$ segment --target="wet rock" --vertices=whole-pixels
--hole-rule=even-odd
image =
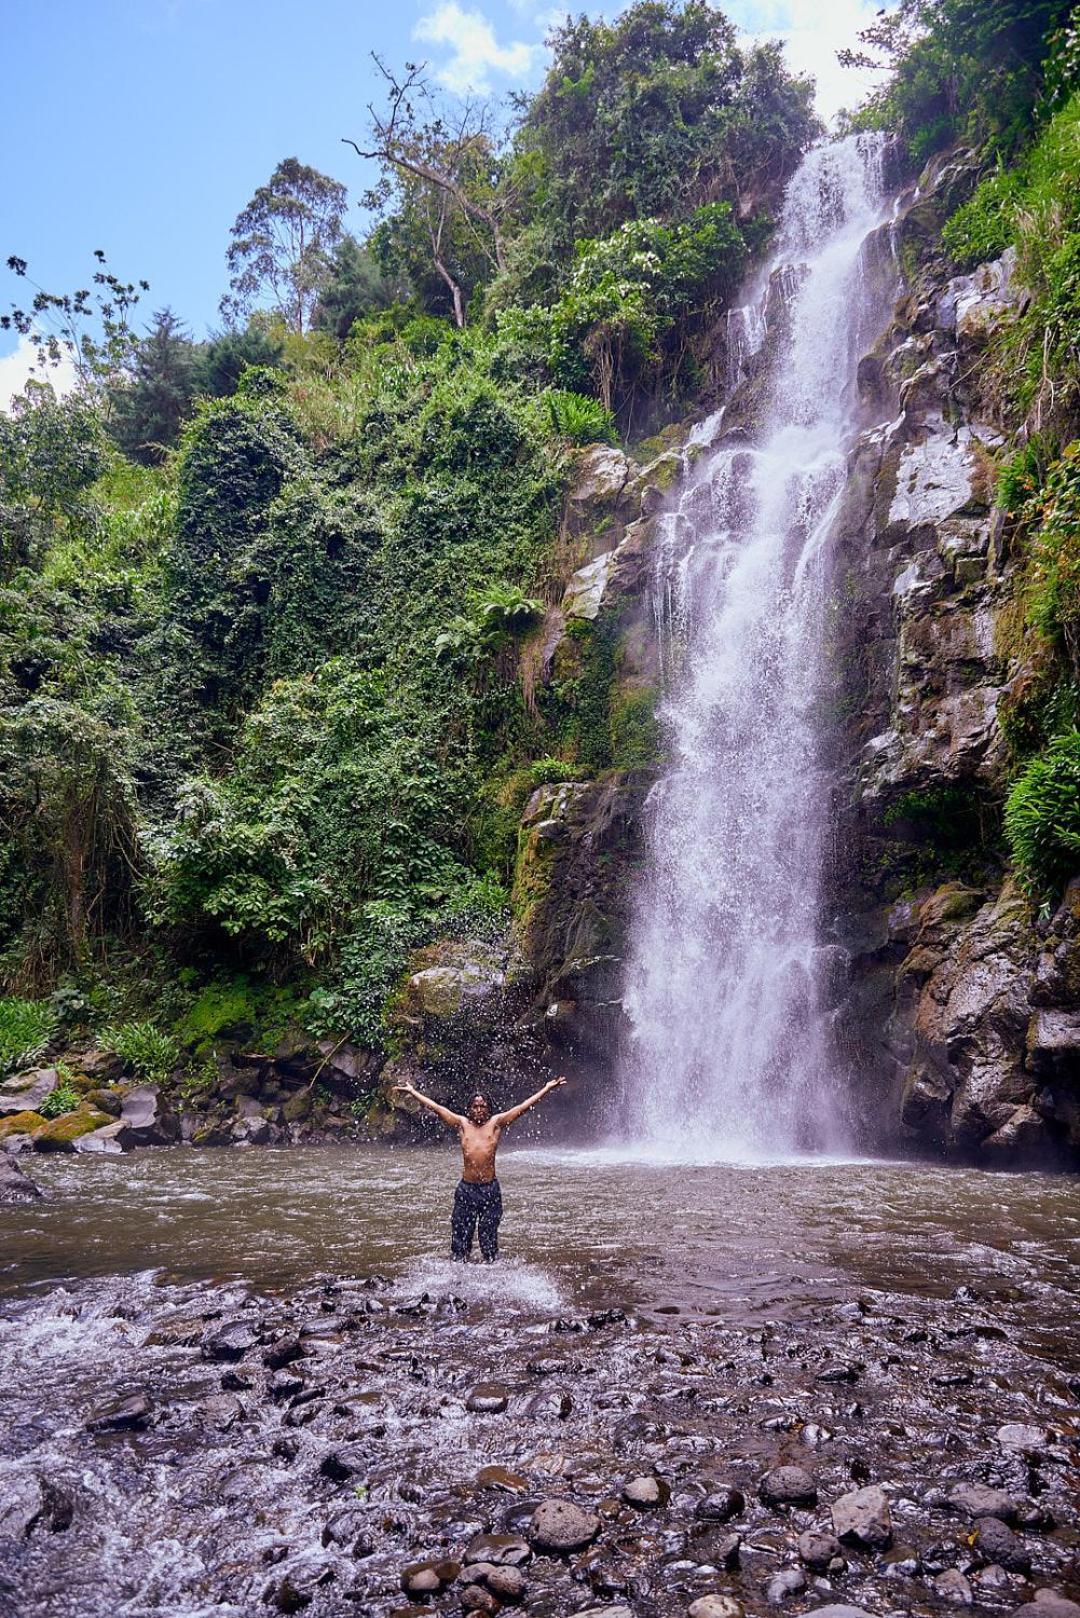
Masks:
[[[517,1533],[494,1534],[483,1533],[476,1536],[469,1542],[464,1554],[465,1565],[482,1562],[498,1566],[520,1566],[528,1562],[533,1552],[526,1539]]]
[[[1016,1608],[1010,1618],[1080,1618],[1080,1605],[1049,1589],[1040,1589],[1035,1592],[1035,1601]]]
[[[955,1511],[972,1519],[993,1517],[1008,1523],[1015,1520],[1018,1508],[1016,1500],[1004,1491],[979,1483],[963,1483],[953,1488],[947,1496],[947,1503]]]
[[[282,1613],[291,1614],[299,1612],[309,1606],[314,1598],[314,1591],[295,1582],[292,1576],[286,1575],[281,1581],[272,1587],[267,1599],[269,1604]]]
[[[278,1402],[291,1398],[300,1393],[304,1387],[304,1380],[293,1372],[286,1370],[282,1370],[274,1373],[267,1381],[267,1392],[271,1399]]]
[[[984,1517],[976,1522],[974,1540],[977,1553],[989,1563],[996,1563],[1011,1572],[1028,1572],[1031,1566],[1031,1558],[1022,1540],[1005,1522],[993,1517]]]
[[[888,1500],[880,1485],[870,1485],[842,1496],[832,1505],[831,1512],[835,1534],[842,1543],[867,1548],[886,1548],[892,1541],[891,1517]]]
[[[525,1405],[525,1414],[532,1419],[555,1419],[564,1420],[572,1413],[573,1401],[569,1393],[560,1389],[548,1389],[543,1392],[535,1395]]]
[[[803,1592],[807,1586],[806,1574],[799,1568],[780,1569],[769,1581],[766,1588],[766,1599],[770,1604],[779,1605],[790,1598]]]
[[[133,1088],[124,1096],[120,1118],[121,1129],[117,1138],[125,1150],[133,1147],[170,1144],[179,1138],[179,1127],[158,1088],[152,1084]]]
[[[41,1482],[34,1474],[15,1472],[0,1475],[0,1543],[25,1541],[44,1514],[46,1507],[45,1493]]]
[[[478,1585],[466,1586],[461,1595],[461,1605],[464,1612],[470,1618],[481,1615],[485,1618],[493,1618],[499,1610],[500,1604],[498,1598],[483,1587]]]
[[[280,1339],[268,1347],[263,1354],[263,1362],[271,1371],[276,1371],[304,1357],[306,1351],[298,1337],[292,1336]]]
[[[843,1604],[833,1604],[810,1610],[808,1618],[871,1618],[870,1614],[863,1609],[854,1606]]]
[[[458,1577],[461,1565],[452,1561],[428,1560],[408,1566],[401,1575],[401,1589],[411,1597],[423,1599],[439,1593]]]
[[[745,1508],[745,1497],[739,1489],[732,1486],[724,1486],[712,1491],[699,1502],[695,1508],[695,1516],[703,1520],[723,1523],[741,1514]]]
[[[796,1506],[813,1506],[817,1501],[817,1487],[812,1477],[803,1468],[793,1465],[782,1465],[771,1470],[762,1477],[759,1484],[759,1495],[764,1504],[775,1506],[787,1505]]]
[[[329,1517],[322,1531],[321,1542],[324,1547],[335,1545],[345,1550],[358,1559],[366,1558],[374,1553],[375,1544],[366,1529],[366,1520],[362,1510],[354,1506],[337,1511]]]
[[[359,1446],[350,1444],[337,1446],[326,1453],[320,1461],[319,1473],[333,1483],[344,1483],[355,1477],[363,1477],[367,1472],[369,1461],[367,1454],[361,1450]]]
[[[528,1484],[526,1479],[501,1465],[493,1465],[479,1469],[476,1479],[476,1486],[481,1489],[493,1488],[503,1490],[512,1494],[524,1494],[527,1490]]]
[[[118,1121],[90,1130],[73,1142],[75,1153],[90,1155],[121,1155],[124,1149],[120,1138],[123,1130],[123,1125]]]
[[[998,1428],[995,1435],[997,1443],[1005,1450],[1034,1455],[1046,1449],[1050,1442],[1050,1437],[1044,1428],[1029,1424],[1009,1423]]]
[[[208,1326],[201,1342],[201,1354],[204,1359],[214,1362],[237,1362],[256,1346],[259,1340],[258,1331],[250,1321],[240,1319],[223,1323],[215,1322]]]
[[[970,1606],[973,1602],[973,1594],[971,1584],[964,1574],[955,1568],[948,1568],[933,1580],[932,1587],[940,1599],[951,1605]]]
[[[553,1498],[543,1502],[536,1508],[528,1524],[527,1537],[534,1549],[555,1554],[566,1554],[583,1548],[594,1540],[599,1532],[600,1522],[596,1514],[586,1510],[567,1500]]]
[[[526,1591],[526,1578],[517,1567],[510,1566],[492,1566],[486,1575],[485,1584],[501,1603],[517,1603],[523,1599]]]
[[[53,1066],[30,1069],[7,1079],[0,1086],[0,1116],[25,1112],[38,1112],[41,1104],[59,1085],[59,1073]]]
[[[823,1572],[827,1570],[831,1562],[841,1554],[841,1547],[836,1535],[820,1530],[807,1530],[799,1536],[798,1543],[799,1554],[804,1563],[814,1571]]]
[[[721,1532],[715,1529],[708,1529],[695,1535],[690,1547],[699,1562],[706,1563],[732,1571],[739,1567],[742,1542],[742,1535],[732,1532]]]
[[[223,1432],[231,1430],[244,1415],[244,1405],[232,1392],[224,1392],[200,1403],[199,1409],[200,1416],[206,1425]]]
[[[573,1618],[637,1618],[632,1609],[624,1605],[606,1605],[604,1606],[587,1608],[575,1614]]]
[[[665,1506],[670,1498],[670,1486],[662,1479],[650,1476],[632,1479],[625,1484],[622,1490],[622,1499],[628,1504],[640,1509]]]
[[[466,1409],[472,1413],[497,1414],[505,1412],[509,1401],[509,1391],[499,1383],[479,1384],[471,1390],[466,1400]]]
[[[137,1430],[148,1427],[152,1414],[152,1403],[147,1393],[140,1390],[120,1399],[99,1412],[87,1421],[86,1430],[93,1433],[102,1433]]]
[[[712,1593],[701,1597],[692,1602],[687,1610],[688,1618],[743,1618],[744,1610],[742,1605],[735,1597],[721,1593]]]
[[[5,1153],[0,1152],[0,1204],[33,1202],[41,1199],[43,1195],[41,1188],[27,1175],[23,1172],[13,1158]]]

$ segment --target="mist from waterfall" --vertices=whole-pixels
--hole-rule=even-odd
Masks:
[[[769,378],[753,444],[743,435],[721,436],[699,459],[677,509],[663,516],[654,599],[667,691],[661,710],[668,764],[649,803],[648,860],[632,932],[624,1000],[628,1031],[621,1063],[622,1127],[638,1145],[668,1154],[749,1159],[802,1152],[841,1152],[850,1145],[848,1079],[830,1031],[839,951],[825,941],[821,915],[822,875],[829,829],[830,784],[822,753],[826,618],[830,580],[830,533],[854,428],[855,369],[884,320],[886,300],[867,242],[887,216],[879,138],[859,135],[811,150],[788,186],[771,274],[758,279],[755,296],[729,319],[731,369],[742,370],[756,347]]]

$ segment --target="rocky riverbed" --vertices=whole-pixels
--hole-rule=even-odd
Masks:
[[[951,1264],[943,1216],[922,1212],[943,1256],[918,1270],[867,1262],[861,1279],[850,1255],[802,1289],[755,1283],[753,1231],[710,1248],[726,1287],[707,1300],[692,1281],[704,1255],[689,1253],[684,1291],[673,1286],[680,1263],[647,1208],[627,1209],[626,1266],[583,1261],[570,1227],[565,1268],[536,1262],[536,1247],[493,1268],[410,1261],[386,1276],[360,1264],[344,1275],[253,1279],[190,1279],[191,1256],[177,1241],[177,1271],[87,1275],[9,1290],[1,1318],[0,1610],[31,1618],[90,1618],[101,1613],[382,1615],[520,1610],[544,1618],[600,1611],[608,1618],[719,1618],[840,1608],[880,1615],[966,1609],[1006,1615],[1037,1601],[1037,1618],[1078,1618],[1080,1595],[1080,1349],[1068,1325],[1070,1240],[1048,1247],[1031,1220],[1013,1230],[1018,1254],[1047,1271],[1045,1330],[1027,1329],[1034,1295],[987,1270],[986,1285],[940,1285]],[[773,1201],[807,1229],[807,1261],[820,1257],[807,1208],[843,1223],[839,1167],[803,1187],[773,1170]],[[68,1180],[57,1180],[47,1219],[86,1217]],[[758,1248],[766,1269],[776,1260],[762,1173]],[[419,1196],[407,1224],[423,1227],[442,1190]],[[875,1173],[887,1206],[887,1175],[851,1165],[849,1178],[864,1191]],[[236,1255],[250,1269],[247,1228],[237,1206]],[[507,1167],[522,1199],[532,1182],[511,1158]],[[578,1193],[602,1168],[561,1175]],[[725,1183],[697,1169],[705,1201]],[[746,1191],[730,1210],[749,1219],[754,1198]],[[263,1153],[280,1181],[288,1165],[282,1154]],[[556,1179],[553,1163],[537,1163],[534,1183]],[[996,1240],[988,1201],[976,1213]],[[46,1219],[38,1205],[9,1219]],[[958,1175],[953,1200],[970,1196]]]

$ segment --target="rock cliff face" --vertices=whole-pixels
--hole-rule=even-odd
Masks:
[[[993,503],[993,456],[1005,441],[983,392],[981,360],[992,324],[1021,297],[1010,254],[963,277],[952,276],[937,247],[940,226],[976,182],[971,157],[959,152],[937,162],[907,199],[878,248],[903,266],[905,287],[888,330],[859,366],[858,383],[866,429],[852,451],[838,537],[833,630],[837,856],[830,875],[830,938],[850,964],[841,1015],[867,1144],[910,1147],[995,1164],[1074,1160],[1080,1141],[1080,880],[1053,913],[1039,915],[1006,868],[999,823],[1011,763],[1002,716],[1033,676],[1022,632],[1008,525]],[[516,896],[518,939],[542,1036],[604,1088],[618,1040],[621,971],[649,770],[542,788],[527,806],[522,829]],[[555,678],[577,623],[613,639],[619,691],[653,691],[663,675],[653,596],[663,525],[656,520],[717,428],[712,424],[669,440],[643,469],[605,447],[586,452],[568,509],[568,532],[581,557],[548,635],[542,678]],[[760,367],[729,403],[723,430],[753,432]]]

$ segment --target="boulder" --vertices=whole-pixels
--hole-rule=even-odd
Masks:
[[[884,1549],[892,1543],[891,1517],[888,1500],[880,1485],[870,1485],[844,1495],[832,1504],[831,1513],[836,1536],[842,1543],[863,1548]]]
[[[824,1572],[832,1561],[841,1554],[841,1547],[836,1535],[820,1530],[807,1530],[798,1537],[798,1549],[800,1557],[805,1564],[816,1572]]]
[[[670,1485],[664,1480],[651,1475],[628,1480],[621,1491],[623,1501],[639,1509],[647,1509],[666,1505],[670,1498]]]
[[[42,1067],[28,1070],[7,1079],[0,1086],[0,1115],[28,1112],[37,1112],[42,1102],[58,1087],[60,1080],[58,1070],[54,1067]]]
[[[101,1434],[106,1433],[139,1430],[149,1426],[152,1415],[152,1404],[148,1394],[144,1390],[139,1390],[116,1401],[92,1416],[85,1425],[88,1432]]]
[[[495,1566],[519,1566],[527,1563],[533,1553],[526,1539],[515,1533],[490,1534],[483,1533],[473,1537],[466,1548],[463,1560],[466,1565],[474,1563],[489,1563]]]
[[[200,1346],[203,1359],[220,1363],[232,1363],[241,1359],[256,1346],[259,1340],[258,1330],[252,1322],[243,1319],[225,1322],[212,1322],[206,1329],[202,1337]]]
[[[607,504],[617,500],[627,482],[629,463],[621,451],[613,447],[597,444],[581,451],[577,458],[575,472],[569,493],[569,501],[576,507]]]
[[[976,1551],[987,1563],[1000,1565],[1010,1572],[1025,1573],[1031,1569],[1031,1557],[1022,1540],[1006,1523],[993,1516],[978,1519],[975,1526],[974,1542]]]
[[[1004,1491],[981,1483],[961,1483],[951,1490],[947,1498],[949,1506],[958,1513],[974,1520],[990,1517],[997,1518],[1004,1522],[1014,1522],[1019,1508],[1016,1499]]]
[[[688,1618],[743,1618],[744,1609],[741,1603],[733,1596],[721,1593],[713,1593],[698,1598],[690,1604],[687,1610]]]
[[[617,551],[606,552],[577,570],[570,578],[562,602],[562,611],[565,618],[592,621],[598,617],[602,606],[609,579],[616,562]]]
[[[5,1153],[0,1153],[0,1204],[27,1203],[41,1199],[43,1195],[41,1188],[20,1169],[14,1158]]]
[[[121,1130],[117,1137],[125,1150],[137,1146],[160,1145],[170,1144],[179,1138],[179,1128],[157,1086],[143,1085],[128,1091],[124,1096],[120,1118]]]
[[[34,1150],[41,1153],[74,1151],[79,1139],[113,1123],[108,1115],[86,1107],[81,1107],[77,1110],[60,1116],[48,1122],[33,1137]]]
[[[1080,1604],[1047,1589],[1040,1589],[1035,1592],[1034,1602],[1023,1605],[1013,1611],[1009,1618],[1080,1618]]]
[[[801,1568],[787,1568],[779,1571],[769,1580],[766,1589],[766,1599],[770,1604],[779,1605],[794,1596],[801,1594],[807,1587],[806,1575]]]
[[[534,1549],[544,1552],[562,1555],[579,1550],[592,1543],[599,1532],[600,1522],[596,1514],[564,1499],[548,1499],[538,1506],[529,1521],[526,1531],[528,1540]]]
[[[120,1155],[124,1149],[120,1139],[123,1129],[122,1122],[115,1121],[92,1130],[76,1139],[73,1144],[75,1152],[96,1155]]]
[[[741,1514],[745,1508],[745,1498],[741,1490],[731,1485],[726,1485],[713,1489],[695,1505],[695,1516],[704,1520],[723,1523]]]
[[[470,1413],[489,1414],[499,1414],[506,1411],[509,1400],[509,1391],[500,1384],[479,1384],[471,1390],[466,1400],[466,1408]]]

